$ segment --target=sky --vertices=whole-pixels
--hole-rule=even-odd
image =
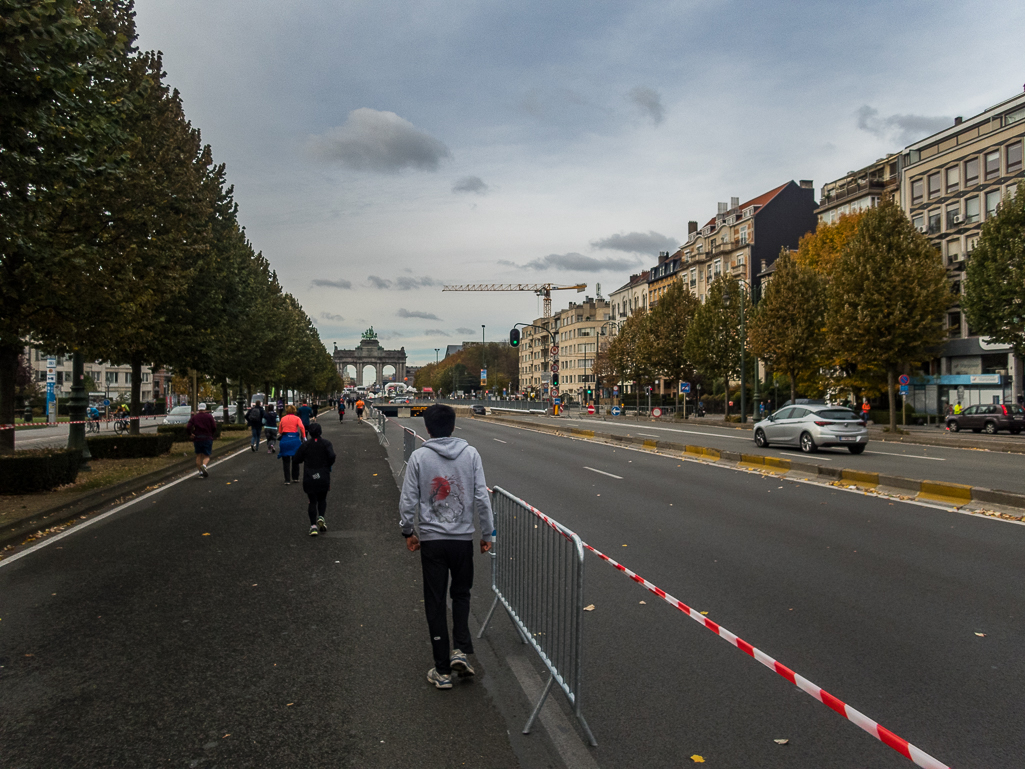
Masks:
[[[437,349],[472,339],[505,340],[512,325],[541,316],[541,301],[531,292],[442,293],[442,285],[472,283],[587,283],[587,296],[607,295],[684,241],[688,220],[708,221],[720,200],[752,198],[791,179],[826,183],[1021,92],[1025,81],[1025,3],[939,0],[790,0],[786,3],[739,0],[419,0],[135,0],[140,49],[162,51],[168,82],[181,92],[187,115],[227,170],[248,236],[314,321],[327,348],[353,348],[371,325],[387,349],[405,348],[410,366],[432,362]],[[572,291],[553,292],[555,311],[586,296]]]

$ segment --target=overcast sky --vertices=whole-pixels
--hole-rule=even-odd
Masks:
[[[912,1],[592,0],[136,0],[140,47],[163,51],[169,82],[181,91],[188,116],[227,167],[248,235],[318,326],[326,346],[353,347],[371,324],[387,348],[405,347],[410,365],[434,361],[434,348],[480,337],[483,323],[489,340],[506,337],[511,324],[540,316],[540,301],[531,293],[441,293],[443,283],[520,282],[587,283],[590,297],[599,282],[604,297],[685,237],[687,220],[705,221],[731,196],[748,199],[791,179],[824,183],[1023,91],[1025,2]],[[556,310],[584,296],[567,290],[553,294]]]

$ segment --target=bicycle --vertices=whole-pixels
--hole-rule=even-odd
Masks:
[[[130,420],[127,418],[116,418],[113,427],[115,434],[119,436],[129,431],[130,427]]]
[[[86,433],[89,434],[90,433],[99,434],[100,428],[99,421],[95,419],[89,419],[86,423]]]

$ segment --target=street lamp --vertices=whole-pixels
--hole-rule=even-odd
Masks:
[[[436,367],[439,363],[439,358],[440,348],[434,348],[436,353]]]
[[[485,324],[482,324],[482,369],[485,373],[487,370],[486,357],[485,334]],[[486,376],[483,385],[486,391],[487,381]],[[482,393],[482,402],[484,399],[484,393]]]
[[[616,330],[617,335],[621,327],[625,322],[625,320],[615,321],[617,320],[608,320],[601,325],[599,332],[599,336],[605,337],[610,336],[606,330],[606,326],[613,326]],[[620,396],[624,395],[623,389],[624,385],[621,371],[620,384]],[[607,348],[609,341],[604,341],[605,348]]]

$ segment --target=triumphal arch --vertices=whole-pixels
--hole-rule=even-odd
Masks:
[[[357,384],[364,384],[363,373],[367,366],[373,366],[375,371],[375,385],[384,386],[384,367],[393,366],[395,373],[395,381],[402,383],[406,376],[406,354],[403,347],[398,350],[383,350],[372,327],[363,333],[359,347],[354,350],[339,350],[336,346],[332,356],[339,375],[344,379],[347,367],[352,366],[355,370],[355,380]]]

